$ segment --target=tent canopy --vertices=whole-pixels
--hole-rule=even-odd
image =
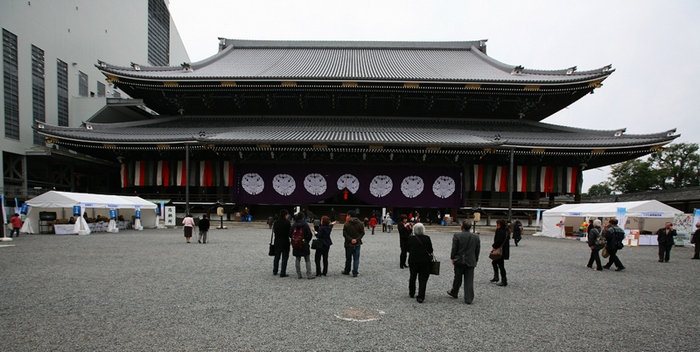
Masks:
[[[565,204],[543,212],[541,236],[564,238],[564,232],[562,228],[556,225],[561,221],[565,222],[565,225],[570,225],[571,221],[567,221],[567,218],[577,218],[575,226],[581,223],[579,220],[594,217],[611,218],[617,216],[617,208],[625,208],[625,217],[630,218],[635,217],[644,218],[648,217],[672,219],[677,214],[682,213],[682,211],[655,200],[649,200],[645,201],[602,203]]]
[[[141,219],[145,227],[157,227],[157,222],[156,209],[158,205],[135,196],[122,196],[54,191],[50,191],[25,202],[29,207],[25,223],[21,231],[27,233],[35,233],[35,229],[39,229],[39,212],[47,211],[52,212],[57,212],[59,217],[63,214],[67,217],[73,214],[73,206],[81,206],[82,210],[91,209],[93,214],[108,217],[110,209],[116,209],[122,215],[129,216],[133,216],[138,209],[141,213]]]
[[[139,197],[131,196],[122,196],[67,192],[53,191],[49,191],[26,202],[27,205],[38,208],[71,208],[75,205],[82,205],[86,208],[129,209],[139,208],[144,209],[156,209],[156,205]]]

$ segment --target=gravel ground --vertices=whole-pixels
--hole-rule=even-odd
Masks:
[[[341,228],[334,229],[328,277],[297,281],[291,256],[286,279],[271,275],[272,260],[267,253],[270,230],[254,224],[233,224],[233,228],[210,231],[210,244],[185,244],[181,229],[146,230],[84,236],[24,235],[0,249],[0,298],[0,351],[86,351],[315,350],[378,350],[575,351],[698,351],[700,339],[697,335],[700,307],[697,300],[700,275],[700,261],[691,260],[692,248],[673,248],[670,263],[657,263],[657,247],[624,248],[619,255],[627,270],[597,272],[584,267],[590,254],[584,242],[526,236],[519,247],[511,247],[511,260],[506,262],[510,286],[503,288],[489,283],[493,270],[487,257],[493,234],[482,232],[481,261],[476,269],[474,305],[463,304],[463,290],[456,301],[445,293],[451,287],[452,269],[448,259],[452,236],[442,227],[428,229],[442,268],[442,276],[431,276],[423,305],[408,297],[408,271],[399,269],[398,232],[365,235],[358,277],[340,275],[344,262]]]

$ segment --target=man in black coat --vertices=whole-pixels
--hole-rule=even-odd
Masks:
[[[451,254],[451,260],[454,267],[454,277],[452,289],[446,293],[456,299],[463,279],[464,279],[465,303],[471,304],[474,297],[474,270],[478,262],[480,250],[480,239],[478,235],[470,232],[471,224],[470,220],[463,220],[461,227],[462,232],[453,234]]]
[[[666,222],[665,227],[658,230],[657,232],[659,251],[658,250],[659,258],[659,262],[669,262],[670,258],[670,252],[674,244],[674,236],[677,236],[676,230],[672,226],[671,222]]]
[[[286,270],[289,255],[290,243],[289,232],[290,234],[291,225],[288,219],[288,211],[282,208],[278,220],[274,222],[273,226],[274,240],[275,253],[273,265],[273,275],[277,275],[278,271],[280,257],[282,260],[281,270],[280,273],[280,277],[287,277]]]
[[[616,271],[620,271],[625,269],[621,262],[617,256],[617,243],[622,241],[625,235],[624,230],[617,226],[619,221],[616,219],[611,219],[609,222],[609,227],[605,231],[605,237],[607,241],[606,247],[609,254],[609,260],[607,264],[603,267],[609,270],[613,263],[614,263],[616,267]]]

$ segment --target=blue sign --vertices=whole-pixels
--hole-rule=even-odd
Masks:
[[[110,219],[116,219],[117,217],[117,211],[114,209],[110,209],[109,213]]]
[[[580,212],[571,212],[570,211],[569,216],[582,216],[582,213]]]
[[[80,216],[81,214],[81,207],[78,205],[74,206],[73,207],[73,215],[76,216]]]
[[[22,203],[21,210],[21,214],[27,214],[28,210],[28,206],[25,202],[23,205]]]
[[[659,218],[664,217],[664,216],[663,212],[642,212],[641,215],[643,217],[655,217]]]
[[[135,217],[138,219],[140,219],[140,210],[137,209],[135,212]]]

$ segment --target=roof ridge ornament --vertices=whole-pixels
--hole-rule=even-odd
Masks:
[[[511,73],[511,75],[519,75],[523,73],[524,67],[521,65],[517,65],[519,66],[514,67]]]
[[[577,66],[573,66],[573,67],[568,68],[566,72],[567,75],[571,75],[572,74],[577,70]]]
[[[181,65],[183,71],[187,72],[191,72],[194,70],[191,68],[191,64],[186,62],[183,62]]]
[[[139,64],[132,62],[130,64],[133,69],[137,71],[140,71],[141,69]]]
[[[607,72],[611,70],[612,68],[612,64],[608,64],[610,65],[607,65],[602,68],[602,72]]]

